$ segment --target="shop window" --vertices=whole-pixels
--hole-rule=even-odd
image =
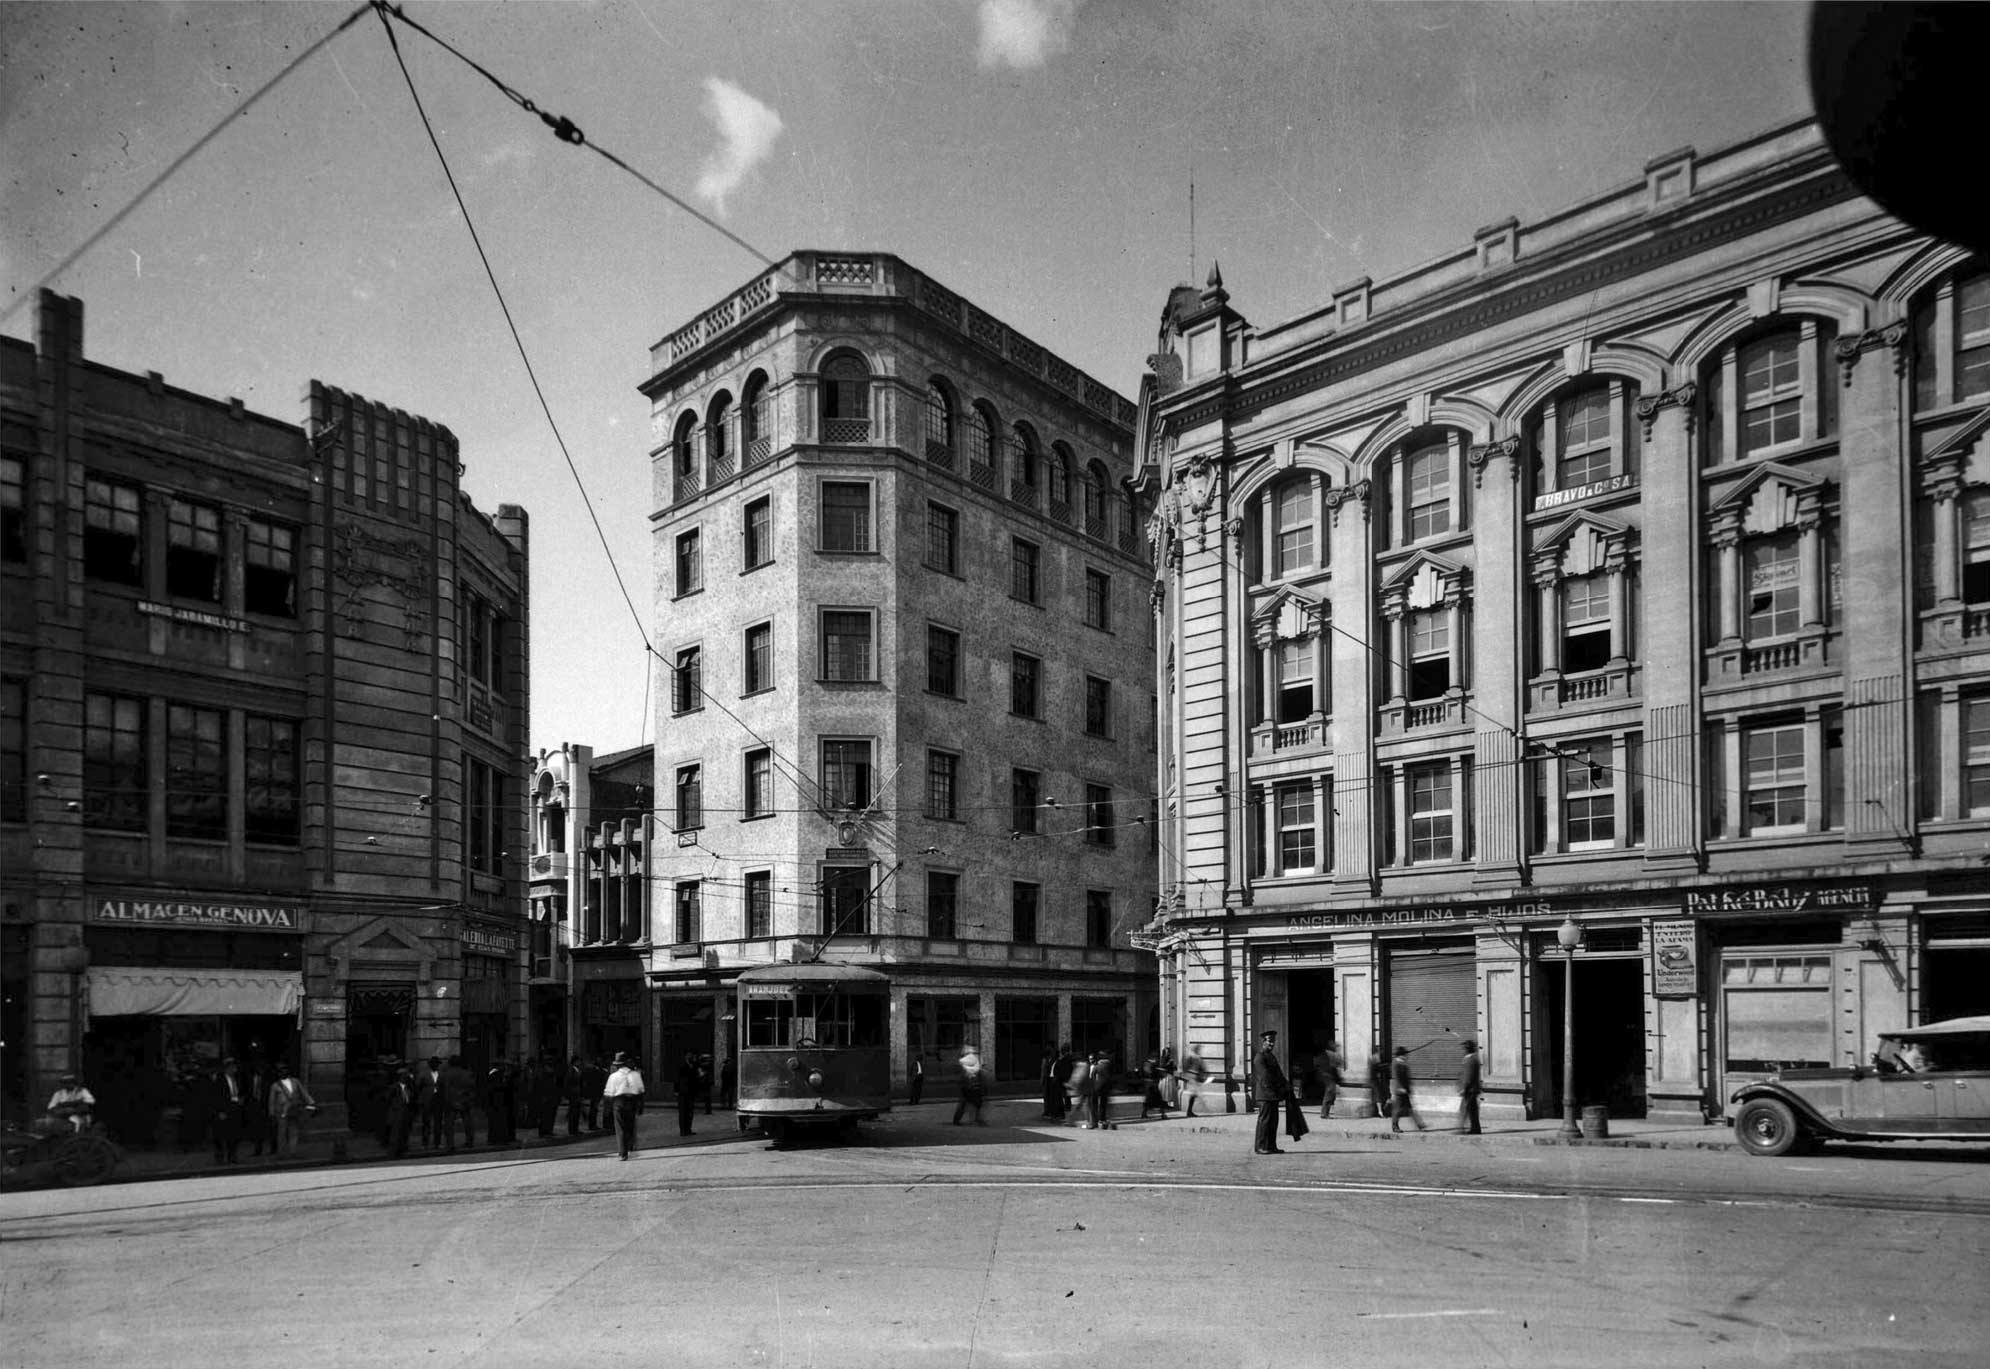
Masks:
[[[772,919],[773,903],[772,876],[770,871],[748,871],[744,877],[745,935],[749,938],[765,938],[772,935]]]
[[[1455,851],[1452,771],[1448,764],[1409,767],[1406,775],[1408,799],[1408,850],[1411,864],[1451,861]]]
[[[834,682],[869,682],[875,680],[874,615],[870,610],[824,609],[821,613],[821,679]]]
[[[1990,273],[1978,267],[1944,282],[1916,308],[1913,320],[1914,403],[1919,410],[1990,398]]]
[[[1279,786],[1275,791],[1277,834],[1277,875],[1311,874],[1315,872],[1318,850],[1315,788],[1311,780],[1302,783]]]
[[[292,617],[296,616],[296,531],[292,527],[250,518],[245,527],[245,560],[244,605],[247,612],[269,616]]]
[[[702,942],[701,889],[699,881],[680,881],[674,885],[674,941],[681,945]]]
[[[821,784],[825,806],[832,811],[861,811],[871,806],[873,789],[872,746],[870,741],[854,739],[824,739],[821,743]]]
[[[1831,1044],[1834,1033],[1830,956],[1790,954],[1729,959],[1722,964],[1725,1069],[1730,1072],[1765,1073],[1776,1069],[1829,1067],[1833,1063]]]
[[[742,680],[744,693],[752,694],[775,688],[775,676],[772,658],[772,624],[762,623],[746,627],[742,640]]]
[[[749,501],[744,507],[742,517],[742,539],[744,568],[749,571],[772,563],[773,554],[771,498],[762,497]]]
[[[1041,605],[1041,552],[1037,544],[1018,538],[1012,540],[1010,597],[1032,605]]]
[[[28,536],[26,458],[11,452],[0,453],[0,561],[12,564],[27,562]]]
[[[954,404],[945,387],[938,380],[928,381],[925,404],[925,438],[928,457],[945,463],[951,461],[954,445]]]
[[[844,444],[869,442],[870,437],[869,406],[870,374],[862,358],[849,353],[839,353],[823,365],[820,379],[822,439],[825,443]]]
[[[1116,819],[1111,787],[1087,783],[1085,787],[1085,843],[1110,848],[1116,844]]]
[[[1016,882],[1012,884],[1011,912],[1012,916],[1012,940],[1018,944],[1036,944],[1039,936],[1040,886],[1034,883]]]
[[[680,597],[703,590],[701,530],[694,528],[679,534],[675,541],[675,596]]]
[[[959,875],[951,872],[929,871],[926,877],[926,934],[928,938],[948,940],[956,937],[958,922]]]
[[[1109,738],[1112,734],[1112,687],[1110,681],[1094,676],[1087,676],[1085,680],[1085,709],[1084,728],[1086,735],[1101,738]]]
[[[825,867],[821,874],[821,928],[824,935],[868,935],[869,871],[867,866],[844,867]]]
[[[694,764],[678,768],[675,777],[675,830],[681,832],[702,827],[704,823],[702,800],[702,767]]]
[[[1743,794],[1748,834],[1763,835],[1803,831],[1805,821],[1806,787],[1805,781],[1804,728],[1800,725],[1750,728],[1742,736]]]
[[[146,831],[149,787],[146,729],[147,702],[131,697],[92,693],[85,698],[84,775],[84,820],[89,826],[142,833]]]
[[[1011,830],[1013,834],[1036,834],[1040,832],[1041,780],[1039,772],[1014,768],[1011,773]]]
[[[958,820],[958,794],[959,756],[951,752],[928,750],[926,817],[939,820]]]
[[[1097,949],[1109,948],[1112,944],[1114,924],[1111,890],[1090,889],[1086,893],[1086,946]]]
[[[1041,718],[1042,688],[1042,661],[1038,658],[1023,652],[1012,652],[1010,711],[1012,715],[1030,719]]]
[[[299,838],[300,795],[299,726],[293,721],[248,715],[244,720],[245,830],[248,842],[294,846]]]
[[[1084,621],[1088,626],[1102,630],[1110,630],[1112,626],[1111,601],[1111,576],[1088,568],[1085,572],[1085,594]]]
[[[1412,613],[1409,624],[1411,657],[1408,675],[1408,699],[1419,700],[1441,697],[1452,687],[1450,620],[1446,609]]]
[[[820,547],[823,551],[841,553],[866,553],[874,551],[872,509],[872,486],[864,482],[825,481],[821,487],[822,515]]]
[[[144,581],[141,493],[137,488],[96,477],[86,479],[84,546],[84,573],[89,579],[141,587]]]
[[[938,625],[929,624],[927,631],[927,690],[951,698],[960,698],[961,673],[960,633]]]
[[[771,750],[767,748],[756,748],[746,752],[743,761],[744,819],[752,819],[771,816],[773,812],[773,778]]]
[[[0,822],[25,822],[28,815],[27,786],[26,685],[24,680],[9,677],[0,680]]]
[[[927,512],[925,566],[952,575],[959,573],[959,515],[957,511],[940,504],[929,502]]]

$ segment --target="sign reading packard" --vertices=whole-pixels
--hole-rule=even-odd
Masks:
[[[1695,996],[1698,990],[1697,937],[1696,923],[1684,920],[1653,922],[1652,927],[1653,990],[1655,997],[1688,998]]]
[[[300,930],[301,911],[296,905],[274,905],[184,902],[107,898],[97,904],[93,920],[104,923],[176,926],[203,929],[296,932]]]

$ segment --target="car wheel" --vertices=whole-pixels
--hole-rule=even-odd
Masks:
[[[118,1160],[117,1152],[111,1144],[98,1137],[77,1136],[64,1141],[54,1155],[54,1168],[59,1181],[66,1186],[88,1186],[103,1182],[115,1168]]]
[[[1775,1099],[1757,1099],[1745,1104],[1736,1117],[1734,1125],[1737,1141],[1750,1154],[1766,1156],[1781,1156],[1798,1149],[1805,1138],[1792,1110],[1785,1104]]]

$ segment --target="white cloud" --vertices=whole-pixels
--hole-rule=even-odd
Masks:
[[[705,159],[695,192],[723,215],[726,197],[740,186],[750,172],[768,156],[785,125],[777,112],[734,84],[720,77],[706,78],[704,111],[724,141]]]
[[[1026,69],[1043,67],[1049,58],[1067,50],[1081,0],[982,0],[979,10],[979,64],[985,68],[1003,66]]]

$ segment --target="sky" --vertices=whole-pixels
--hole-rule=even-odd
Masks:
[[[1312,310],[1351,279],[1382,279],[1469,244],[1473,229],[1514,216],[1524,222],[1641,179],[1644,162],[1686,144],[1707,151],[1809,112],[1803,49],[1808,7],[1797,3],[1310,3],[1306,0],[607,0],[497,4],[406,0],[405,14],[748,245],[744,248],[585,148],[572,147],[432,39],[396,23],[395,36],[581,480],[577,485],[536,397],[377,14],[363,14],[220,133],[48,286],[84,300],[86,356],[297,423],[312,378],[424,415],[455,432],[477,506],[523,504],[532,518],[532,744],[614,750],[651,740],[644,643],[610,567],[611,553],[651,633],[647,349],[775,259],[800,248],[890,251],[1131,398],[1170,286],[1220,267],[1233,306],[1260,327]],[[249,96],[354,11],[351,3],[0,3],[0,310],[0,333],[32,338],[34,288]]]

